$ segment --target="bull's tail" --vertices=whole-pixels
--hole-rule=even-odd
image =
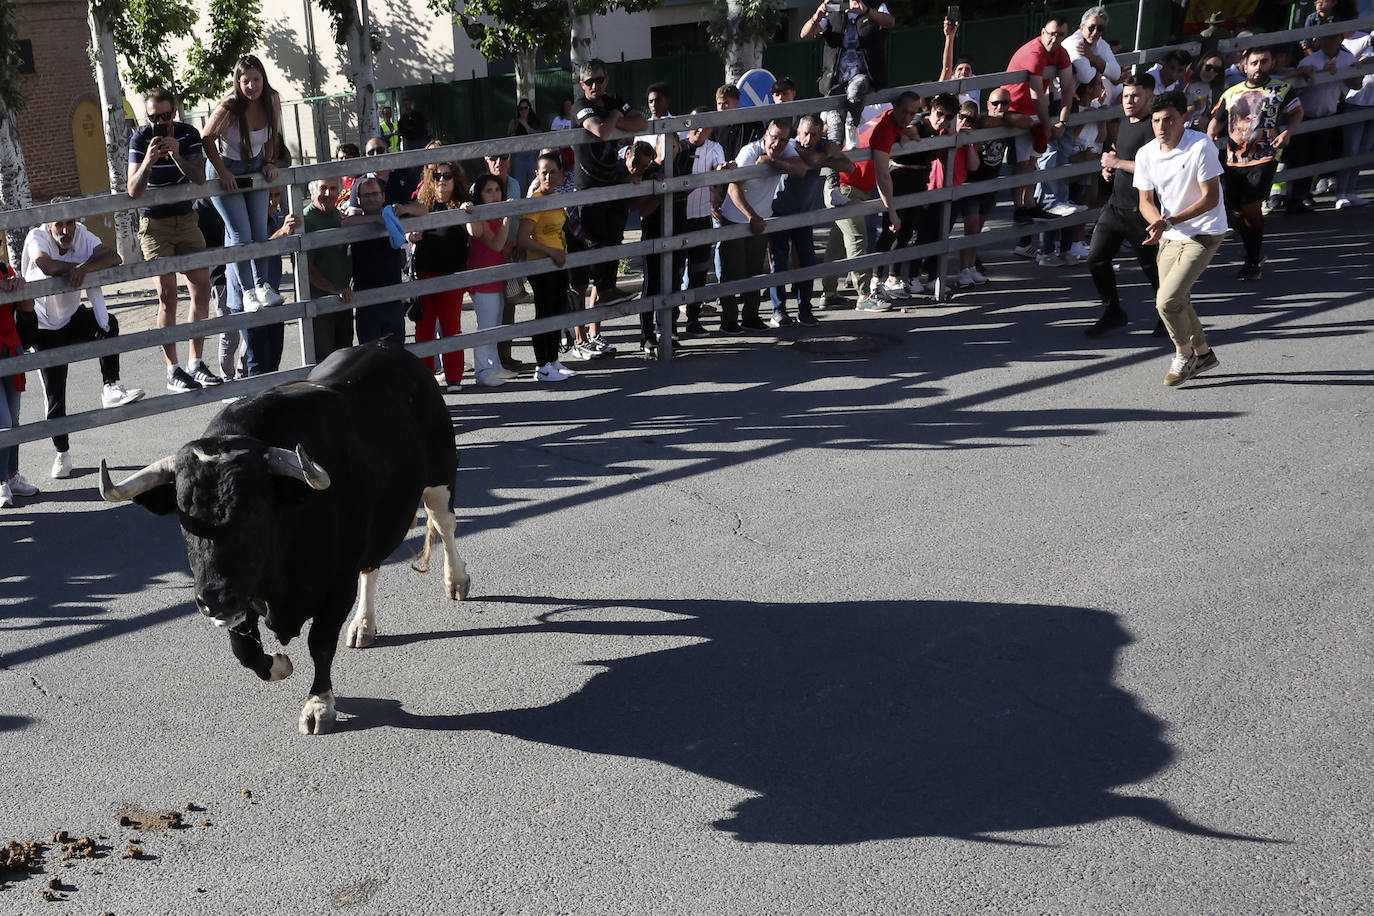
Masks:
[[[427,520],[425,536],[421,550],[411,565],[412,570],[421,573],[427,573],[430,568],[430,555],[435,542],[441,539],[441,533],[432,518]]]

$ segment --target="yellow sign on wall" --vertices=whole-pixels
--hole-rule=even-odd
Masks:
[[[72,120],[72,133],[80,190],[84,194],[110,190],[106,146],[100,108],[95,102],[86,99],[76,107]],[[109,213],[86,218],[85,225],[108,245],[114,248],[116,241],[112,217]]]

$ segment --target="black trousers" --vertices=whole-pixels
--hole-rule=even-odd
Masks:
[[[1318,164],[1339,156],[1340,128],[1326,128],[1307,133],[1294,135],[1283,160],[1287,168]],[[1318,176],[1309,176],[1304,178],[1294,179],[1290,184],[1288,196],[1288,210],[1293,211],[1298,209],[1301,201],[1311,195],[1311,188]]]
[[[53,330],[38,329],[34,337],[34,349],[40,351],[54,349],[62,346],[87,342],[107,337],[118,337],[118,325],[114,314],[109,314],[109,333],[101,331],[91,307],[80,306],[66,326]],[[57,365],[40,370],[46,402],[46,419],[54,419],[67,416],[66,394],[68,365]],[[98,358],[103,384],[118,383],[120,374],[118,353]],[[64,452],[69,451],[69,435],[60,433],[52,439],[57,451]]]
[[[922,217],[923,206],[917,205],[898,210],[902,226],[898,232],[892,232],[886,213],[880,213],[882,227],[874,252],[884,252],[909,245]],[[926,169],[896,168],[891,173],[894,197],[924,191],[928,175]],[[904,273],[901,267],[894,268],[889,265],[880,265],[874,273],[881,280]]]
[[[567,311],[569,288],[566,269],[553,272],[529,275],[528,279],[532,287],[536,319],[562,314]],[[537,365],[541,366],[557,361],[559,353],[560,330],[553,330],[532,335],[532,344]]]
[[[1138,264],[1155,291],[1159,289],[1159,276],[1156,262],[1158,245],[1146,246],[1142,244],[1147,234],[1147,228],[1143,217],[1136,211],[1123,211],[1109,205],[1101,209],[1092,234],[1088,263],[1091,276],[1100,299],[1104,305],[1121,307],[1113,262],[1124,240],[1131,242]]]
[[[584,236],[597,247],[608,247],[622,244],[628,213],[628,203],[624,201],[609,201],[609,202],[581,205],[580,215]],[[612,259],[591,266],[591,281],[602,295],[615,288],[619,260]]]

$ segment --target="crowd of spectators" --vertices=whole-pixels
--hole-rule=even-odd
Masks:
[[[1374,106],[1374,75],[1349,76],[1349,67],[1374,56],[1369,35],[1357,32],[1221,53],[1213,41],[1196,59],[1179,48],[1146,67],[1122,67],[1105,7],[1090,7],[1075,24],[1055,14],[999,69],[1028,72],[1025,80],[922,97],[908,90],[881,106],[863,102],[887,84],[884,51],[895,19],[885,4],[845,0],[820,4],[799,33],[822,44],[821,97],[842,99],[823,113],[652,133],[649,120],[673,115],[670,85],[653,82],[639,103],[614,92],[605,63],[589,60],[548,129],[582,128],[586,142],[414,168],[371,168],[371,157],[439,144],[409,98],[381,110],[379,133],[362,146],[340,143],[335,158],[358,161],[357,174],[313,181],[301,216],[283,213],[279,190],[262,187],[291,162],[282,138],[280,102],[259,59],[245,55],[234,70],[234,86],[201,130],[176,118],[172,95],[158,88],[145,95],[146,123],[130,135],[129,194],[215,181],[226,191],[204,201],[149,205],[140,210],[139,241],[148,260],[369,223],[385,226],[388,235],[309,251],[309,295],[351,305],[355,293],[523,260],[542,269],[528,276],[536,318],[719,282],[718,305],[697,301],[663,328],[653,310],[641,313],[639,352],[656,357],[663,337],[709,336],[706,316],[718,314],[716,332],[731,335],[819,323],[818,311],[849,305],[838,289],[846,278],[858,311],[885,312],[897,302],[991,282],[978,247],[964,247],[956,257],[911,258],[900,249],[939,241],[961,222],[964,235],[978,235],[995,212],[999,191],[964,196],[952,205],[912,203],[921,192],[1043,171],[1042,179],[1008,190],[1011,221],[1026,233],[1011,250],[1047,269],[1086,263],[1103,308],[1087,334],[1098,337],[1128,323],[1112,260],[1127,245],[1153,289],[1161,288],[1155,239],[1175,226],[1154,197],[1141,203],[1134,161],[1156,138],[1150,111],[1162,98],[1181,107],[1187,150],[1203,132],[1224,145],[1219,200],[1243,249],[1242,281],[1262,276],[1265,215],[1304,215],[1328,192],[1336,209],[1364,206],[1352,167],[1284,183],[1283,169],[1374,151],[1374,123],[1298,131],[1301,123]],[[72,289],[0,310],[0,354],[59,346],[119,334],[98,287],[81,288],[86,273],[119,263],[119,256],[72,219],[35,227],[25,245],[21,272],[0,270],[0,289],[64,275]],[[420,342],[460,335],[466,298],[481,330],[513,322],[525,284],[516,279],[338,309],[312,319],[315,360],[356,341],[407,337],[407,316]],[[542,384],[575,378],[563,361],[597,360],[616,352],[595,321],[533,336],[534,367],[515,359],[510,343],[446,352],[431,368],[450,393],[460,391],[468,367],[478,386],[500,387],[528,371]],[[159,275],[157,327],[177,323],[179,272],[188,288],[190,321],[280,305],[281,257],[269,256]],[[222,335],[216,358],[207,358],[205,337],[190,338],[184,368],[175,343],[163,345],[169,391],[189,391],[275,370],[281,361],[282,324]],[[547,208],[516,217],[475,219],[440,228],[405,229],[406,218],[524,198],[538,198],[734,169],[751,170],[741,179],[673,193],[667,215],[659,193]],[[674,249],[665,279],[660,255],[646,256],[640,289],[627,288],[617,259],[566,268],[568,256],[618,246],[636,223],[643,239],[662,236],[666,215],[675,234],[747,225],[748,233]],[[876,266],[833,270],[821,282],[769,283],[769,274],[886,253]],[[959,21],[946,17],[939,79],[972,80],[975,61],[957,55]],[[144,393],[121,385],[117,356],[101,358],[103,406],[130,403]],[[0,456],[3,502],[32,493],[12,448]],[[48,418],[65,415],[65,365],[42,370]],[[1005,135],[960,145],[955,152],[914,148],[920,141],[990,127]],[[817,253],[813,225],[776,229],[773,220],[827,210],[828,247]],[[546,128],[529,100],[520,100],[507,127],[511,137],[539,134]],[[22,376],[4,380],[0,429],[17,423]],[[1101,205],[1093,224],[1041,229],[1039,225]],[[714,93],[717,112],[739,108],[741,90],[727,83]],[[58,435],[52,477],[71,473],[68,437]],[[786,77],[773,83],[772,102],[793,101],[798,87]],[[1319,0],[1307,26],[1332,22],[1333,0]],[[1075,115],[1119,104],[1122,117],[1090,120]],[[1065,180],[1061,166],[1093,162],[1098,169]],[[1159,302],[1187,299],[1176,278]],[[1159,303],[1156,335],[1174,334]],[[877,199],[880,212],[848,214]],[[767,290],[772,315],[759,313]]]

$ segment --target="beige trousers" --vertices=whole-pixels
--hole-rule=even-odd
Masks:
[[[1207,346],[1202,326],[1191,303],[1191,288],[1221,245],[1223,236],[1219,235],[1201,235],[1182,241],[1160,238],[1157,263],[1159,274],[1159,284],[1156,303],[1158,311],[1176,347],[1192,348],[1194,352]]]
[[[865,218],[836,219],[835,226],[839,231],[830,233],[825,260],[830,263],[844,257],[855,258],[867,254],[867,238]],[[868,295],[870,271],[866,269],[850,271],[851,281],[858,297],[862,299]],[[853,187],[841,184],[839,188],[841,194],[845,196],[850,204],[868,202],[868,195]],[[833,295],[838,289],[838,276],[832,275],[822,278],[822,289],[825,295]],[[843,209],[835,207],[828,194],[824,203],[830,208]]]

